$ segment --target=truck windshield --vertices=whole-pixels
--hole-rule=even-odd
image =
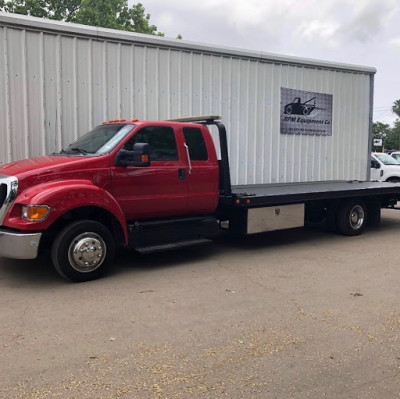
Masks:
[[[129,132],[137,126],[130,124],[110,124],[108,125],[101,125],[81,137],[76,141],[61,151],[62,154],[81,155],[91,154],[92,155],[103,155],[110,152]]]
[[[400,165],[400,164],[397,160],[390,156],[386,154],[380,154],[376,153],[374,154],[383,164],[388,165]]]

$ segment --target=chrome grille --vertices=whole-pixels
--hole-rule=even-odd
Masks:
[[[0,225],[2,224],[7,213],[13,202],[17,196],[18,192],[18,181],[17,177],[0,175]]]
[[[7,194],[7,185],[3,183],[1,184],[0,185],[0,208],[2,207],[5,201]]]

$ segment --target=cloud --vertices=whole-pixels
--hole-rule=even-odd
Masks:
[[[360,5],[356,8],[352,18],[343,27],[341,31],[342,39],[348,37],[362,43],[379,40],[379,37],[386,27],[389,21],[393,16],[399,7],[397,2],[391,0],[381,1],[378,2],[371,0],[366,2],[360,7]]]
[[[296,41],[301,42],[309,43],[322,42],[331,47],[337,47],[339,44],[335,37],[340,25],[334,22],[322,22],[318,20],[314,20],[309,22],[308,21],[301,24],[295,31],[293,35]]]
[[[389,45],[392,49],[393,48],[397,50],[400,50],[400,36],[395,38],[394,38],[389,41]]]

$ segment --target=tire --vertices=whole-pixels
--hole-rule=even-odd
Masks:
[[[115,251],[115,242],[109,230],[102,224],[98,222],[89,220],[81,220],[70,224],[63,229],[56,237],[53,242],[51,252],[52,263],[59,274],[66,279],[76,282],[80,282],[92,280],[101,277],[110,265],[114,257]]]
[[[354,236],[362,234],[366,227],[367,223],[367,208],[365,204],[362,200],[349,200],[345,202],[338,208],[336,216],[336,225],[339,232],[344,235],[350,236]]]

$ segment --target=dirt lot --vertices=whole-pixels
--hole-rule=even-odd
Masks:
[[[72,284],[60,279],[48,261],[41,259],[33,261],[0,260],[0,398],[8,398],[259,398],[396,398],[400,391],[400,275],[399,258],[400,212],[384,211],[381,229],[370,230],[360,237],[349,238],[311,230],[280,232],[234,241],[223,239],[208,247],[147,256],[125,253],[116,260],[115,269],[107,278],[87,283]]]

